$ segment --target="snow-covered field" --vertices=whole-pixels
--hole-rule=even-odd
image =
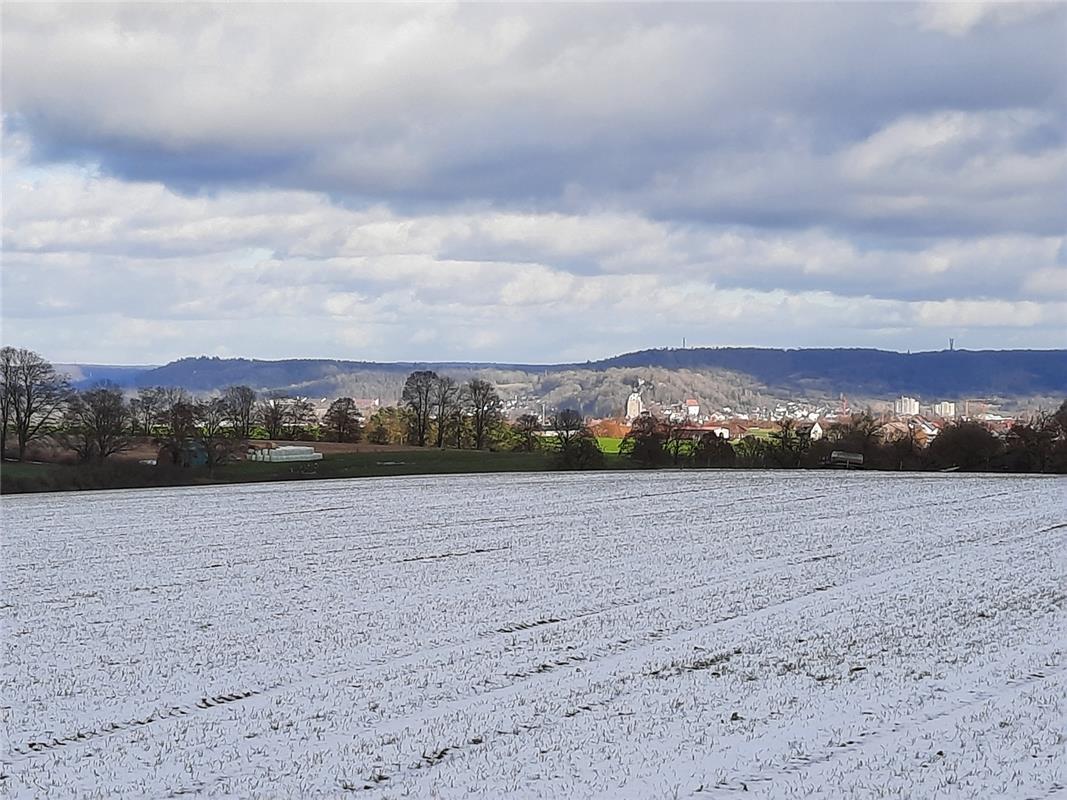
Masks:
[[[1056,478],[824,473],[660,472],[440,477],[12,497],[3,499],[2,611],[5,651],[0,703],[6,741],[0,795],[55,797],[257,796],[714,798],[767,797],[1042,798],[1067,795],[1067,485]]]

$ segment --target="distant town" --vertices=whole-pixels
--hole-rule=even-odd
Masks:
[[[996,404],[984,399],[900,396],[854,408],[843,393],[834,404],[795,400],[717,406],[696,395],[676,402],[658,399],[656,381],[637,377],[620,407],[608,415],[589,415],[577,407],[554,406],[530,395],[501,396],[501,385],[474,376],[464,380],[426,368],[410,371],[393,403],[378,397],[318,396],[259,390],[239,383],[196,394],[180,386],[123,387],[104,381],[76,388],[66,375],[34,351],[6,346],[0,353],[0,387],[4,468],[0,476],[5,491],[227,480],[281,479],[296,476],[335,477],[427,471],[684,467],[815,468],[1067,472],[1067,403],[1026,414],[1002,413]]]
[[[817,440],[831,427],[848,421],[858,412],[867,412],[880,421],[879,435],[888,441],[919,431],[925,441],[933,440],[946,424],[959,420],[976,422],[997,435],[1005,435],[1022,415],[999,413],[994,401],[973,399],[921,402],[918,398],[902,396],[889,400],[867,404],[862,408],[852,408],[844,394],[833,407],[802,400],[792,400],[765,406],[758,405],[742,408],[728,406],[710,407],[697,397],[674,403],[662,403],[648,397],[651,384],[639,379],[618,415],[605,418],[590,418],[589,423],[595,427],[618,425],[618,430],[626,431],[639,417],[650,417],[690,427],[695,431],[711,431],[727,439],[741,438],[753,431],[766,431],[778,428],[783,420],[792,420],[810,439]],[[516,418],[522,414],[537,413],[544,425],[555,410],[531,402],[532,398],[515,398],[505,401],[504,408],[509,417]]]
[[[605,437],[624,437],[637,419],[648,418],[679,426],[695,435],[711,432],[725,439],[737,440],[749,435],[763,435],[780,429],[783,421],[791,421],[798,433],[813,441],[819,440],[835,426],[849,423],[857,413],[869,414],[878,424],[877,437],[885,442],[911,437],[926,446],[949,424],[965,421],[981,426],[1000,438],[1006,437],[1016,422],[1027,421],[1040,411],[1003,413],[995,400],[974,398],[921,400],[915,397],[903,396],[853,407],[845,394],[833,405],[797,400],[745,407],[712,406],[696,396],[680,402],[661,402],[655,399],[655,385],[639,378],[618,413],[606,416],[582,414],[585,424]],[[511,422],[534,415],[542,427],[539,436],[552,436],[551,421],[563,408],[549,406],[532,396],[501,397],[500,409],[504,419]],[[380,411],[398,408],[402,403],[385,401],[381,398],[351,398],[363,426]],[[335,397],[292,397],[284,402],[306,406],[322,424]]]

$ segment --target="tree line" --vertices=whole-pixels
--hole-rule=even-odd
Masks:
[[[481,379],[472,379],[462,386],[452,378],[427,370],[413,371],[405,381],[401,397],[407,413],[407,433],[410,444],[424,447],[431,442],[440,449],[448,445],[462,448],[467,442],[475,449],[484,449],[489,442],[490,433],[503,421],[503,404],[493,385]]]
[[[556,453],[557,466],[564,469],[591,469],[604,467],[604,457],[596,437],[587,426],[582,415],[574,409],[561,409],[549,419],[547,432],[537,415],[524,414],[512,423],[505,422],[502,401],[492,384],[478,378],[461,385],[451,378],[429,370],[411,372],[406,381],[401,395],[403,405],[400,409],[382,410],[370,419],[368,438],[375,442],[382,435],[383,417],[388,414],[398,434],[410,444],[418,446],[490,448],[531,452],[548,448]]]
[[[9,458],[9,444],[13,438],[18,460],[24,460],[31,443],[47,436],[76,455],[81,462],[101,462],[132,447],[134,436],[150,437],[171,464],[181,465],[193,448],[203,452],[209,469],[227,460],[250,438],[325,438],[348,443],[362,438],[362,417],[352,397],[334,399],[320,422],[310,401],[271,394],[261,397],[249,386],[229,386],[218,397],[198,398],[178,387],[149,387],[139,389],[131,399],[117,386],[105,382],[80,392],[46,360],[31,350],[4,346],[0,353],[0,457]]]
[[[379,408],[366,421],[352,397],[334,399],[320,421],[310,400],[271,393],[262,396],[246,385],[229,386],[216,396],[201,399],[178,387],[142,387],[130,398],[119,387],[105,382],[79,392],[46,360],[31,350],[8,347],[0,349],[1,457],[9,457],[8,444],[14,440],[18,460],[25,459],[29,445],[46,437],[75,454],[81,462],[101,462],[132,447],[135,437],[148,437],[158,446],[160,457],[175,465],[184,465],[193,449],[201,451],[210,469],[226,461],[249,439],[327,440],[357,443],[365,438],[373,443],[480,449],[539,450],[541,425],[537,416],[525,415],[511,426],[503,419],[503,402],[492,383],[476,378],[462,384],[431,371],[416,371],[407,377],[400,406]],[[561,460],[568,465],[592,464],[591,447],[595,443],[576,411],[565,411],[555,417],[552,424],[561,430]]]
[[[326,440],[439,447],[533,451],[543,449],[539,417],[527,414],[511,425],[504,418],[502,401],[493,384],[476,378],[462,384],[431,371],[413,371],[406,381],[400,406],[379,408],[366,420],[352,397],[335,398],[319,421],[311,401],[272,393],[261,395],[246,385],[229,386],[216,396],[201,399],[178,387],[142,387],[130,398],[119,387],[105,382],[79,391],[44,358],[30,350],[6,347],[0,349],[1,457],[9,458],[8,445],[13,439],[19,460],[25,459],[29,445],[45,437],[73,453],[81,462],[98,463],[131,448],[136,437],[149,437],[159,449],[159,457],[176,466],[185,466],[193,451],[201,452],[209,469],[227,461],[250,439]],[[595,465],[600,452],[577,412],[569,409],[553,417],[552,426],[559,429],[560,462],[567,467]]]
[[[1067,473],[1067,399],[1055,412],[1039,414],[1027,421],[1017,421],[1003,438],[978,423],[964,420],[949,424],[927,444],[916,427],[908,427],[908,435],[886,441],[880,432],[882,424],[869,413],[856,414],[844,422],[831,426],[823,438],[814,441],[797,429],[795,421],[787,419],[766,439],[748,435],[733,442],[711,431],[696,436],[683,425],[646,417],[637,419],[619,447],[621,456],[642,467],[674,466],[765,469],[815,468],[828,464],[834,450],[862,454],[864,468],[884,470],[941,470]]]
[[[366,420],[352,397],[334,399],[320,421],[311,402],[274,393],[261,395],[247,385],[230,386],[214,397],[198,398],[177,387],[145,387],[129,399],[119,387],[104,383],[79,392],[40,355],[24,348],[0,347],[0,457],[8,458],[12,440],[19,460],[24,460],[31,443],[48,436],[82,461],[99,463],[132,447],[134,437],[148,437],[158,446],[160,458],[175,466],[185,466],[194,450],[210,469],[230,459],[250,439],[326,440],[456,448],[554,452],[559,469],[594,469],[606,465],[598,440],[577,410],[563,408],[546,421],[547,431],[537,416],[527,413],[510,424],[504,418],[502,401],[492,383],[476,378],[463,383],[429,370],[416,370],[407,377],[398,407],[380,407]],[[620,447],[620,456],[637,467],[806,468],[824,465],[834,449],[863,454],[865,467],[877,469],[950,469],[1025,472],[1067,472],[1067,400],[1057,410],[1014,425],[1004,438],[995,435],[979,424],[963,421],[948,426],[925,447],[914,428],[904,437],[888,442],[879,436],[880,423],[870,414],[859,414],[830,428],[823,439],[814,441],[799,432],[793,420],[785,420],[767,439],[746,436],[733,442],[708,431],[697,435],[683,424],[646,417],[636,419]]]

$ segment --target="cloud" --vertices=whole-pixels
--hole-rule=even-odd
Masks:
[[[899,7],[644,7],[548,7],[406,6],[391,8],[334,5],[307,9],[242,7],[67,7],[60,10],[17,6],[5,8],[4,63],[6,104],[14,120],[31,132],[40,158],[85,157],[124,177],[162,179],[185,188],[241,181],[325,190],[351,198],[388,196],[409,203],[452,201],[462,189],[495,202],[556,201],[570,183],[601,192],[645,185],[659,173],[685,170],[695,160],[730,152],[751,153],[784,146],[853,141],[907,113],[1013,108],[1061,100],[1063,12],[1041,20],[1023,17],[1010,26],[957,41],[919,33],[897,20]],[[50,52],[48,69],[42,71],[37,54]]]
[[[1001,342],[1062,343],[1063,258],[1067,212],[1067,8],[1052,6],[850,4],[840,6],[750,4],[699,6],[78,6],[10,5],[3,7],[4,334],[67,359],[89,345],[64,329],[100,330],[96,360],[162,359],[185,347],[263,355],[342,355],[358,345],[361,357],[464,357],[464,347],[488,357],[554,360],[563,352],[583,358],[674,340],[792,345],[836,343],[918,347],[954,327],[992,347]],[[130,333],[144,320],[158,321],[153,336]],[[288,339],[271,325],[286,318]]]
[[[942,2],[935,0],[919,4],[916,17],[921,29],[940,32],[956,37],[967,35],[981,24],[1005,24],[1049,13],[1052,9],[1051,3],[1005,2]]]

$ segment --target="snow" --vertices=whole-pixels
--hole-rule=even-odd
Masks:
[[[12,797],[322,796],[437,797],[766,798],[1031,798],[1067,794],[1067,482],[1041,477],[730,471],[458,476],[4,497],[2,618],[5,647],[1,697],[5,746],[0,792]]]

